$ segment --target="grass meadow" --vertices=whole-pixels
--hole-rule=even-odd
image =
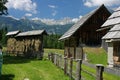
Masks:
[[[33,59],[27,59],[22,57],[8,56],[4,56],[4,62],[2,68],[2,78],[1,76],[0,80],[23,80],[27,79],[32,80],[70,80],[68,76],[64,75],[64,74],[63,70],[62,70],[57,67],[52,63],[46,59],[48,54],[49,53],[53,53],[64,54],[64,50],[56,49],[45,49],[44,52],[44,59],[40,61],[41,60]],[[98,48],[93,48],[85,47],[84,50],[85,53],[87,54],[88,62],[95,64],[102,64],[106,66],[107,64],[107,55],[105,51],[101,48],[97,47]],[[114,74],[104,73],[104,80],[120,80],[120,77],[118,76],[112,75]],[[96,80],[94,79],[96,78],[92,77],[84,72],[82,72],[82,76],[83,76],[85,80]],[[96,74],[96,70],[85,65],[82,65],[82,68],[88,70],[86,71],[90,71],[92,73]]]
[[[45,59],[41,61],[40,60],[32,59],[26,59],[21,57],[7,56],[5,57],[4,58],[4,62],[2,68],[2,78],[1,76],[0,80],[26,80],[24,79],[33,80],[69,80],[69,77],[65,75],[64,74],[62,70],[58,68],[49,61]]]
[[[84,48],[84,53],[88,54],[87,55],[88,62],[94,64],[94,65],[97,64],[104,64],[102,65],[107,66],[107,54],[103,48],[97,47],[84,47],[83,50]],[[105,73],[103,74],[104,80],[120,80],[120,77],[113,74],[107,73]],[[51,53],[55,53],[64,54],[64,50],[54,49],[45,49],[45,55],[47,55],[50,50]],[[82,69],[84,69],[94,74],[95,76],[96,74],[96,69],[89,67],[85,65],[82,65]],[[83,76],[85,80],[95,80],[95,78],[88,74],[82,71],[82,76]]]

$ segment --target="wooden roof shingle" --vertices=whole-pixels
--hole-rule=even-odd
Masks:
[[[118,8],[114,11],[114,12],[107,20],[101,27],[103,27],[114,26],[116,24],[120,24],[120,7]]]
[[[60,40],[64,40],[70,37],[82,26],[94,15],[97,11],[103,7],[107,9],[104,5],[101,5],[101,6],[94,10],[84,16],[75,24],[65,33],[58,39]]]
[[[115,25],[113,28],[110,29],[108,33],[104,36],[103,35],[102,39],[119,39],[120,37],[120,24]]]
[[[19,31],[11,31],[7,33],[6,36],[11,36],[16,35],[21,32]]]
[[[44,30],[31,30],[33,31],[28,31],[19,33],[16,37],[25,36],[32,36],[39,35],[46,34],[48,33]]]
[[[107,27],[112,26],[112,27],[106,35],[101,38],[103,39],[107,39],[111,40],[109,39],[114,40],[119,40],[120,38],[120,7],[118,7],[114,12],[108,19],[101,27]]]

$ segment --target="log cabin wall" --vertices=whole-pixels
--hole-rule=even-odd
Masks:
[[[67,56],[68,58],[72,57],[75,58],[76,56],[75,52],[76,50],[77,41],[76,41],[75,37],[71,37],[70,39],[66,40],[65,41],[65,49],[64,56]]]
[[[120,42],[118,40],[117,42],[113,42],[114,49],[113,50],[113,58],[114,64],[120,64]]]
[[[102,36],[106,34],[108,32],[106,30],[100,31],[95,31],[100,28],[100,27],[107,19],[110,15],[111,14],[105,11],[107,10],[103,9],[102,11],[98,11],[87,21],[86,22],[83,26],[80,26],[82,27],[78,30],[79,31],[75,33],[79,34],[76,36],[79,36],[81,39],[82,43],[83,43],[90,46],[99,45],[101,44],[101,40]]]
[[[71,57],[71,56],[75,58],[76,58],[76,55],[80,55],[80,54],[82,51],[82,49],[81,44],[85,44],[87,46],[96,46],[101,45],[102,39],[101,41],[102,36],[104,36],[107,32],[109,30],[97,31],[97,30],[101,28],[100,26],[104,23],[111,14],[104,5],[101,5],[100,7],[92,11],[84,16],[74,25],[63,35],[61,37],[59,40],[65,40],[65,56]],[[75,44],[74,42],[75,40]],[[79,52],[80,50],[81,52]]]

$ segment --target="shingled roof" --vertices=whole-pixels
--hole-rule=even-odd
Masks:
[[[19,33],[16,37],[25,36],[30,36],[39,35],[46,34],[48,33],[44,30],[34,30],[30,31],[24,32]]]
[[[108,33],[104,36],[103,35],[102,39],[119,39],[120,37],[120,24],[115,25],[113,28],[110,29]]]
[[[106,8],[104,5],[101,5],[101,6],[94,10],[84,16],[75,24],[65,33],[61,36],[59,40],[64,40],[70,37],[82,26],[92,17],[95,13],[103,7]]]
[[[118,8],[114,11],[114,12],[107,20],[101,27],[103,27],[114,26],[116,24],[120,24],[120,7]]]
[[[109,39],[116,40],[120,39],[120,7],[115,10],[115,11],[108,19],[102,26],[103,27],[105,27],[112,26],[112,27],[106,35],[101,38],[104,39]]]
[[[6,36],[11,36],[16,35],[21,31],[11,31],[7,33]]]

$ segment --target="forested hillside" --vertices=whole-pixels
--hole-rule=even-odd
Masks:
[[[65,48],[64,47],[64,42],[62,41],[57,40],[59,39],[61,35],[59,35],[55,34],[57,35],[52,35],[44,36],[44,47],[47,48],[61,49]]]

